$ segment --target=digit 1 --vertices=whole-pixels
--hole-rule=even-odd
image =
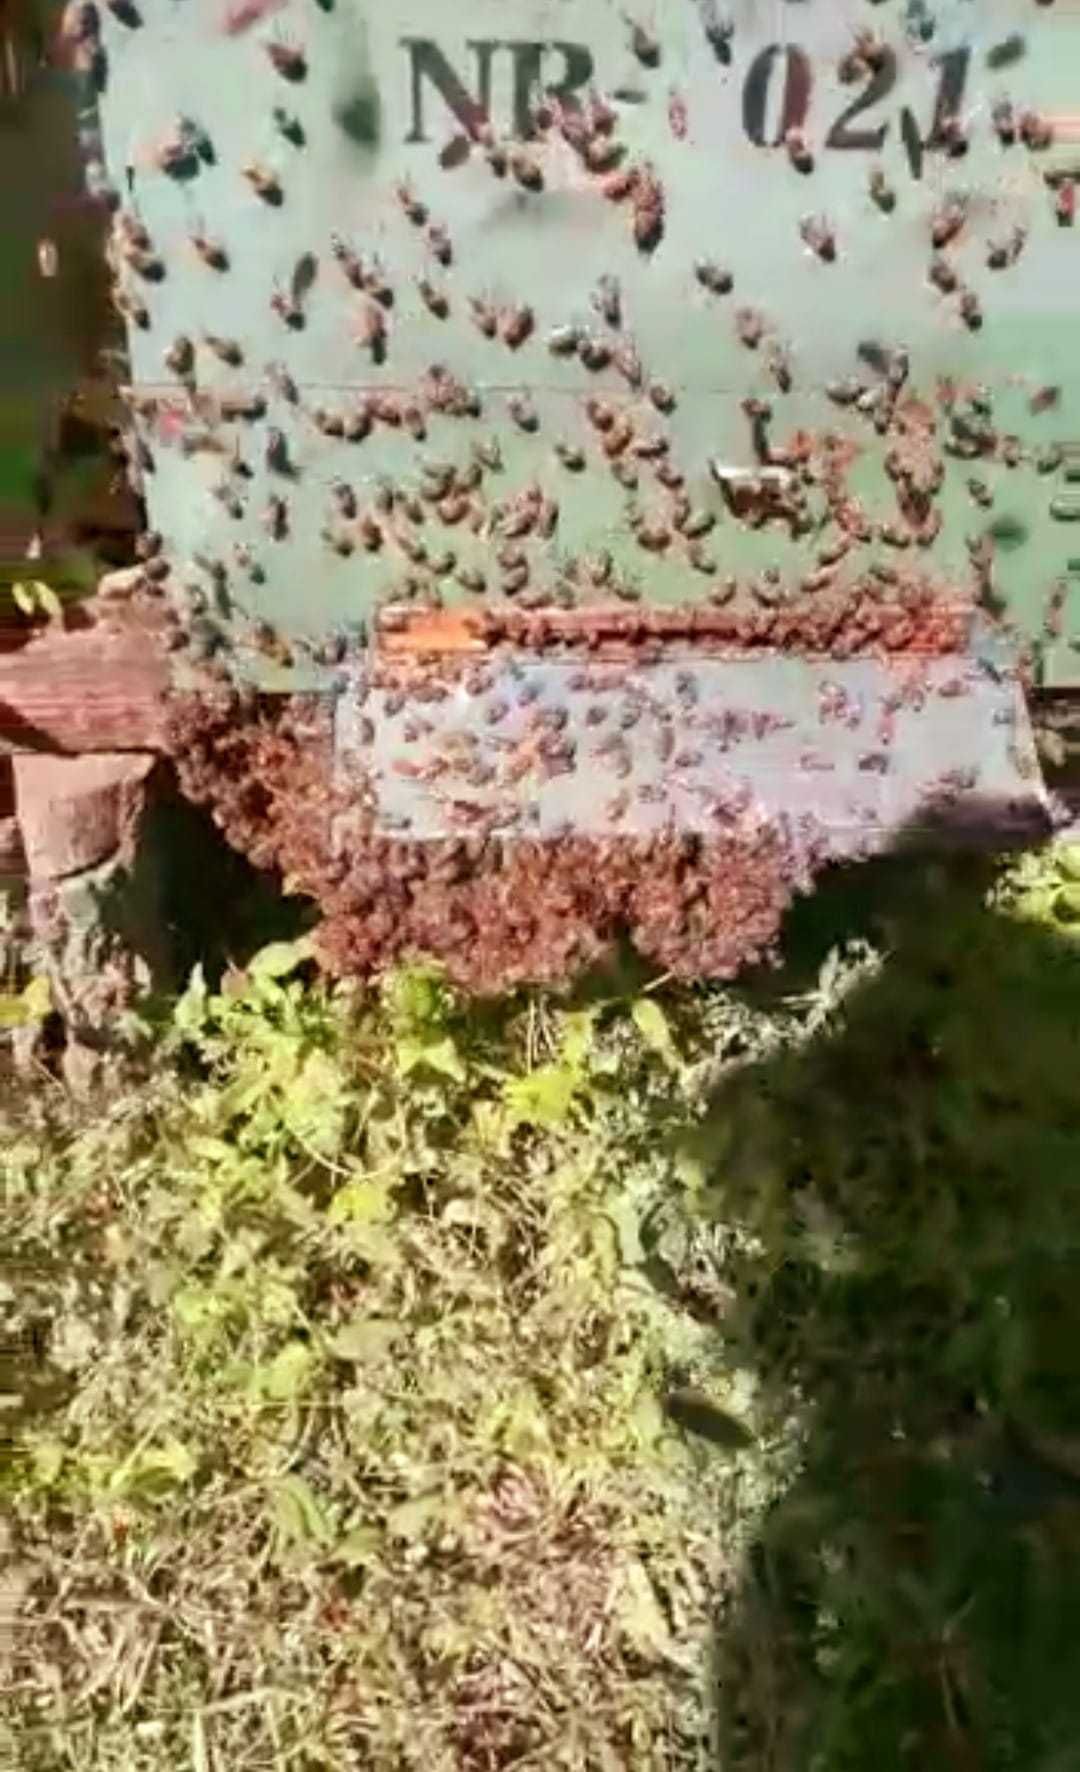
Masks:
[[[929,149],[941,147],[947,144],[946,127],[950,120],[958,117],[966,89],[972,52],[969,44],[958,49],[946,52],[936,59],[935,64],[941,70],[933,123],[925,145]]]

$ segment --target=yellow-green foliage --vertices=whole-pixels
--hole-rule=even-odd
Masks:
[[[1073,933],[1074,853],[1054,850],[996,875],[902,864],[827,888],[791,926],[789,974],[736,991],[617,986],[561,1004],[540,993],[499,1005],[463,1005],[435,973],[414,968],[367,992],[319,983],[304,944],[275,944],[213,991],[196,974],[159,1039],[157,1071],[146,1086],[87,1118],[38,1089],[10,1116],[0,1157],[5,1248],[0,1274],[0,1390],[8,1439],[0,1460],[0,1759],[23,1772],[255,1772],[256,1768],[447,1772],[866,1772],[1067,1772],[1080,1738],[1080,954]]]
[[[695,1183],[666,1137],[693,1113],[687,1067],[658,1000],[559,1009],[542,1000],[470,1014],[431,972],[395,976],[379,994],[330,989],[308,977],[304,944],[275,944],[213,994],[196,973],[162,1042],[157,1081],[60,1141],[47,1120],[12,1127],[3,1161],[10,1325],[46,1324],[48,1380],[14,1361],[13,1450],[1,1479],[35,1597],[6,1666],[19,1720],[14,1763],[23,1767],[250,1766],[665,1768],[701,1764],[710,1729],[710,1628],[739,1550],[736,1536],[713,1529],[731,1510],[732,1484],[763,1494],[770,1457],[755,1448],[754,1388],[731,1367],[713,1330],[660,1300],[644,1280],[643,1217],[657,1196]],[[673,1369],[731,1429],[727,1446],[683,1428],[663,1407]]]

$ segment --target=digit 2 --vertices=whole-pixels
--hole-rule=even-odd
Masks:
[[[886,48],[881,51],[881,61],[868,85],[834,123],[825,142],[828,148],[881,151],[889,127],[887,122],[874,129],[851,129],[849,125],[852,119],[879,103],[891,93],[897,81],[897,62],[893,50]]]

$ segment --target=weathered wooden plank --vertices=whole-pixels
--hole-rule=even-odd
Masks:
[[[72,754],[101,751],[158,751],[164,748],[169,671],[159,623],[143,619],[117,624],[101,622],[85,629],[41,636],[17,651],[0,656],[0,750],[8,753],[50,751]]]

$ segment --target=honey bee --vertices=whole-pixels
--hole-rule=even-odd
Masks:
[[[805,133],[801,128],[793,127],[787,130],[784,139],[784,145],[790,162],[794,169],[805,176],[812,172],[814,165],[814,157]]]
[[[384,531],[382,526],[371,513],[366,513],[359,519],[358,530],[359,538],[364,549],[370,553],[378,552],[382,547],[384,539]]]
[[[826,217],[805,217],[800,223],[799,229],[801,237],[813,253],[824,262],[831,263],[835,261],[837,254],[835,230]]]
[[[733,287],[733,278],[730,272],[712,261],[702,260],[695,265],[695,275],[700,285],[714,295],[728,295]]]
[[[229,269],[229,259],[225,248],[221,242],[208,235],[201,226],[191,230],[189,237],[193,248],[204,265],[216,271],[223,272]]]
[[[889,183],[887,176],[882,168],[876,167],[871,169],[869,176],[869,189],[872,200],[883,213],[890,213],[895,207],[897,199],[895,190]]]
[[[237,565],[247,573],[252,582],[261,583],[265,581],[265,572],[253,554],[251,548],[245,543],[236,541],[233,545],[233,557]]]
[[[508,409],[511,417],[520,429],[528,433],[533,433],[539,429],[539,415],[531,399],[525,394],[512,395],[508,401]]]
[[[165,264],[155,252],[129,244],[123,250],[124,261],[138,274],[148,281],[156,283],[162,281],[165,275]]]
[[[980,329],[983,323],[983,314],[980,301],[974,291],[964,290],[961,296],[959,309],[962,320],[969,330],[975,331]]]
[[[994,102],[991,111],[991,121],[995,132],[1003,145],[1012,145],[1016,138],[1017,128],[1015,108],[1010,100],[1003,97]]]
[[[492,304],[480,298],[471,297],[469,301],[470,312],[475,324],[484,337],[494,340],[498,333],[499,319],[497,311]]]
[[[791,363],[788,353],[782,346],[774,344],[769,349],[766,355],[767,364],[781,392],[789,392],[792,386],[793,377]]]
[[[541,504],[537,516],[537,531],[541,538],[550,539],[555,533],[559,523],[560,509],[558,502],[553,499],[545,499]]]
[[[1029,399],[1029,410],[1036,415],[1054,408],[1060,403],[1061,391],[1060,387],[1056,385],[1047,385],[1037,390]]]
[[[140,218],[130,210],[119,210],[114,218],[111,231],[114,239],[121,249],[127,246],[146,251],[152,251],[153,243],[149,231]]]
[[[370,433],[374,422],[374,416],[370,402],[360,398],[345,415],[343,421],[343,434],[346,440],[354,443],[364,441]]]
[[[518,350],[528,339],[534,330],[535,320],[532,308],[523,304],[507,310],[503,318],[501,332],[503,342],[511,349]]]
[[[417,289],[428,311],[436,318],[444,320],[448,317],[450,309],[449,299],[445,291],[435,285],[427,277],[421,276],[416,279]]]
[[[117,286],[112,292],[112,301],[118,312],[132,324],[141,330],[148,330],[150,323],[149,312],[144,302],[130,290]]]
[[[648,254],[655,250],[663,237],[665,217],[665,200],[662,186],[654,171],[649,167],[639,169],[632,192],[633,212],[633,232],[636,245],[641,252]]]
[[[368,405],[373,419],[395,429],[400,429],[403,422],[403,416],[401,404],[394,395],[378,393],[369,397]]]
[[[636,390],[642,386],[644,379],[644,370],[639,351],[632,341],[624,340],[615,347],[612,358],[615,367],[631,387]]]
[[[607,200],[614,203],[624,202],[634,194],[638,183],[638,173],[634,167],[623,167],[600,177],[600,192]]]
[[[385,349],[387,331],[385,318],[382,309],[374,302],[370,301],[363,304],[356,314],[353,327],[353,340],[361,348],[370,349],[375,356],[379,356]]]
[[[1036,151],[1043,151],[1052,145],[1054,137],[1054,130],[1051,122],[1031,110],[1024,110],[1018,121],[1019,132],[1022,140],[1029,149]]]
[[[510,169],[517,182],[526,190],[535,192],[543,189],[544,181],[542,169],[537,158],[524,147],[515,147],[511,152],[509,160]]]
[[[613,461],[623,455],[634,440],[634,426],[632,420],[624,414],[602,432],[602,448],[606,457]]]
[[[698,539],[708,534],[715,528],[716,518],[711,512],[701,509],[694,509],[689,515],[684,522],[680,525],[682,534],[690,539]]]
[[[555,443],[554,450],[556,457],[567,470],[576,473],[584,470],[586,463],[585,452],[580,446],[568,443],[560,440]]]
[[[610,432],[615,422],[616,416],[615,409],[608,403],[593,396],[586,403],[586,413],[593,427],[603,433]]]
[[[277,174],[260,162],[249,161],[241,168],[242,174],[258,197],[271,206],[279,206],[283,200],[283,190]]]
[[[239,367],[243,362],[243,351],[238,341],[210,333],[203,333],[204,341],[207,347],[222,362],[231,367]]]
[[[607,173],[618,167],[626,153],[625,145],[611,137],[601,135],[589,137],[584,143],[582,152],[586,165],[591,172],[598,174]]]
[[[503,573],[501,581],[501,589],[506,596],[514,596],[524,589],[529,580],[530,572],[527,560]]]
[[[931,261],[928,273],[930,282],[943,293],[952,293],[958,288],[959,278],[952,264],[941,254],[936,254]]]
[[[742,308],[737,311],[735,318],[736,334],[740,342],[750,349],[756,349],[760,343],[765,331],[764,319],[758,311],[750,308]]]
[[[633,437],[633,453],[640,459],[653,460],[664,456],[669,452],[670,442],[666,436],[658,432],[647,432]]]
[[[498,516],[498,526],[501,533],[508,538],[515,539],[527,536],[535,528],[536,516],[535,512],[529,505],[519,505]]]
[[[400,181],[395,188],[395,195],[408,220],[415,226],[422,227],[428,223],[428,211],[426,206],[418,199],[409,181]]]
[[[443,496],[438,502],[437,507],[438,516],[445,525],[453,527],[461,523],[469,513],[471,506],[468,496],[458,492],[454,492]]]
[[[389,309],[394,305],[394,293],[377,261],[364,271],[364,286],[368,294],[384,308]]]
[[[967,217],[967,206],[960,198],[948,198],[935,210],[931,218],[931,237],[934,248],[939,251],[957,237],[963,228]]]
[[[475,441],[472,446],[473,459],[481,468],[493,472],[500,472],[504,466],[500,445],[495,437]]]
[[[584,367],[593,373],[598,372],[608,367],[612,360],[612,349],[605,339],[586,336],[581,337],[578,347],[578,355]]]
[[[268,57],[275,71],[283,78],[295,83],[303,80],[307,72],[307,63],[303,50],[297,45],[280,39],[266,41],[264,46]]]
[[[176,177],[186,175],[197,163],[197,151],[190,127],[184,119],[180,119],[154,146],[151,152],[153,162],[157,169],[166,175]]]
[[[452,244],[447,228],[441,223],[432,223],[428,228],[426,237],[428,246],[437,262],[445,268],[452,264],[453,256]]]
[[[280,134],[293,145],[298,147],[303,146],[305,139],[305,132],[302,124],[296,115],[285,110],[283,106],[278,105],[273,107],[272,115],[274,123]]]
[[[661,58],[661,47],[656,35],[642,23],[628,19],[627,22],[630,28],[630,46],[633,53],[644,66],[654,68],[659,65]]]
[[[655,479],[668,490],[675,491],[681,490],[685,484],[685,474],[669,461],[660,461],[655,468]]]
[[[293,330],[299,330],[304,324],[303,313],[299,303],[295,301],[289,293],[280,287],[276,287],[271,295],[269,305],[271,309],[286,326]]]
[[[991,242],[988,248],[987,263],[990,269],[1004,269],[1015,263],[1020,256],[1026,243],[1027,233],[1024,227],[1016,225],[1006,239]]]
[[[278,427],[271,427],[267,434],[264,449],[264,458],[267,468],[274,472],[288,474],[292,472],[287,440],[283,432]]]
[[[244,505],[234,488],[226,482],[221,482],[212,489],[212,495],[222,506],[230,517],[236,520],[242,519],[244,512]]]
[[[670,545],[672,537],[670,528],[663,522],[644,522],[637,529],[636,538],[639,546],[648,552],[657,553],[665,551]]]
[[[191,339],[187,335],[179,334],[164,354],[165,367],[181,378],[190,374],[194,366],[195,354]]]
[[[335,479],[330,486],[331,495],[340,514],[347,520],[353,520],[357,517],[358,506],[355,491],[349,483],[341,479]]]
[[[271,494],[263,514],[263,522],[270,539],[277,541],[283,541],[288,533],[288,508],[286,500],[278,494]]]
[[[573,356],[578,350],[582,337],[581,328],[573,324],[555,327],[546,339],[548,351],[554,356],[565,357]]]
[[[61,34],[67,42],[77,45],[93,44],[99,39],[101,21],[98,9],[92,0],[69,0],[61,19]]]
[[[411,563],[418,566],[426,565],[428,558],[428,553],[425,544],[417,537],[408,531],[398,531],[395,536],[398,548]]]
[[[331,254],[340,265],[344,274],[351,285],[357,289],[363,289],[365,284],[363,265],[357,254],[351,249],[339,234],[335,233],[330,236]]]
[[[321,537],[325,544],[341,557],[346,558],[351,557],[355,550],[355,541],[351,533],[346,529],[326,524],[321,531]]]
[[[447,495],[455,483],[456,473],[452,463],[444,461],[426,461],[421,464],[421,474],[423,482],[422,496],[434,502]]]
[[[611,275],[606,274],[601,277],[592,297],[592,305],[610,327],[617,329],[622,325],[622,293],[618,279]]]

